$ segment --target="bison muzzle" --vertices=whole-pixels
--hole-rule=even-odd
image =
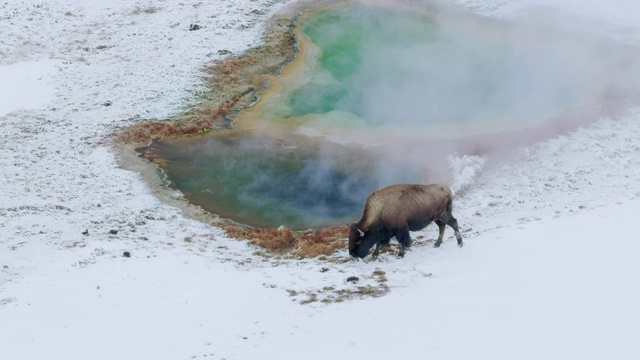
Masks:
[[[439,226],[439,237],[433,246],[438,247],[442,244],[446,224],[454,229],[458,245],[462,248],[463,242],[459,230],[457,221],[452,214],[452,193],[448,187],[437,184],[426,185],[412,184],[396,184],[376,190],[367,198],[362,216],[358,222],[349,225],[349,255],[356,257],[363,258],[367,256],[371,247],[376,246],[372,255],[374,258],[378,256],[380,248],[389,244],[391,238],[395,237],[401,246],[397,258],[404,257],[406,248],[411,246],[410,231],[419,231],[434,221]]]

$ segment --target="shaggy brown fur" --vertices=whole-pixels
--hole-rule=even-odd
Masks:
[[[377,245],[373,254],[375,258],[379,253],[380,247],[389,244],[391,238],[395,237],[400,244],[400,251],[397,257],[404,257],[406,247],[412,246],[409,231],[416,231],[424,228],[434,220],[439,227],[439,237],[435,244],[436,248],[441,245],[446,224],[454,229],[459,246],[463,245],[457,221],[452,214],[452,195],[450,190],[445,186],[437,184],[426,185],[412,184],[396,184],[375,191],[367,198],[361,219],[356,223],[350,225],[349,240],[349,253],[353,256],[364,258],[372,246]]]

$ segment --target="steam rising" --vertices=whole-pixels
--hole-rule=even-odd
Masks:
[[[359,116],[368,127],[356,141],[347,129],[331,139],[342,143],[355,142],[368,146],[375,145],[380,162],[389,172],[400,171],[408,166],[422,168],[422,182],[455,182],[446,160],[452,154],[480,156],[488,158],[502,157],[512,149],[566,132],[605,116],[611,116],[633,103],[640,80],[640,66],[637,49],[588,33],[576,31],[567,17],[559,23],[553,13],[537,14],[535,23],[521,19],[518,23],[484,18],[426,2],[421,13],[390,8],[382,12],[379,8],[357,5],[310,17],[305,32],[325,50],[319,63],[325,67],[315,69],[317,76],[292,94],[292,118],[301,113],[316,112],[316,120],[309,122],[303,116],[300,121],[311,127],[322,123],[321,118],[335,116],[334,110],[346,111]]]
[[[286,225],[300,228],[338,224],[357,219],[367,195],[376,188],[399,182],[446,183],[459,195],[487,165],[507,157],[512,149],[564,133],[605,116],[614,116],[637,102],[640,67],[638,48],[575,29],[568,17],[559,23],[552,13],[536,14],[536,22],[521,19],[517,24],[478,16],[428,2],[408,12],[400,7],[380,8],[355,4],[311,15],[302,25],[307,35],[323,50],[315,50],[316,58],[301,59],[305,72],[278,80],[286,84],[267,92],[255,108],[238,116],[237,125],[249,131],[203,137],[153,145],[157,154],[166,159],[165,172],[198,205],[214,203],[212,212],[258,226]],[[385,5],[405,3],[385,1]]]

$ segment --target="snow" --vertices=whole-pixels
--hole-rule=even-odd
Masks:
[[[45,59],[41,61],[28,61],[0,67],[0,77],[3,81],[0,84],[0,116],[5,115],[12,111],[23,108],[36,108],[44,105],[54,98],[54,89],[49,81],[49,76],[55,69],[58,62]]]
[[[268,18],[294,1],[254,0],[196,1],[83,1],[0,2],[0,340],[0,359],[141,359],[372,358],[506,359],[519,358],[639,359],[640,355],[634,336],[640,319],[640,290],[634,285],[640,266],[635,258],[640,246],[632,224],[640,210],[640,113],[638,109],[515,152],[497,164],[471,155],[450,158],[458,195],[453,209],[463,231],[466,246],[458,248],[449,228],[441,249],[417,245],[401,261],[386,253],[375,261],[329,262],[258,257],[250,244],[226,238],[221,230],[184,216],[179,208],[160,201],[142,175],[119,167],[118,156],[109,144],[109,134],[141,119],[174,115],[198,94],[202,65],[219,58],[218,49],[238,53],[257,42]],[[526,0],[450,0],[487,16],[505,17],[521,21],[557,11],[565,19],[596,19],[588,28],[637,45],[640,39],[634,17],[640,6],[629,0],[598,2]],[[359,286],[390,290],[385,296],[326,303],[320,301],[304,304],[312,293],[326,300]],[[431,227],[412,236],[435,239],[437,230]],[[192,22],[204,27],[199,31],[187,31]],[[356,285],[345,280],[352,275],[361,279]],[[375,271],[384,271],[384,281]]]
[[[611,223],[632,224],[640,207],[636,200],[599,209],[521,227],[499,229],[469,239],[461,251],[452,242],[440,249],[422,249],[408,253],[409,263],[359,264],[370,269],[380,265],[398,272],[388,274],[395,287],[386,297],[311,308],[292,303],[285,291],[266,285],[265,281],[303,275],[309,265],[296,269],[277,267],[239,269],[232,264],[212,260],[211,255],[172,249],[155,249],[149,259],[146,251],[133,252],[132,258],[106,256],[91,266],[57,267],[49,263],[62,263],[67,253],[47,257],[41,272],[8,287],[14,301],[5,305],[0,315],[0,336],[4,341],[3,349],[12,359],[71,358],[77,359],[150,358],[183,359],[208,357],[233,359],[278,358],[290,359],[303,357],[313,359],[360,357],[383,358],[395,356],[412,359],[432,356],[449,359],[480,358],[510,359],[569,358],[594,359],[633,359],[638,355],[634,340],[640,313],[637,308],[640,295],[634,285],[638,267],[635,257],[640,246],[633,231],[616,231]]]
[[[560,1],[554,0],[445,0],[449,2],[470,8],[483,15],[508,19],[516,19],[520,21],[541,21],[541,15],[547,17],[551,15],[551,19],[567,24],[574,23],[584,32],[595,31],[602,34],[606,34],[616,39],[633,43],[640,41],[640,24],[637,20],[640,16],[640,8],[636,0],[564,0]]]

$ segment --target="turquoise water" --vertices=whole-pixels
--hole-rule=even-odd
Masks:
[[[319,75],[292,93],[290,99],[290,111],[286,116],[292,118],[311,113],[324,114],[337,110],[354,114],[370,125],[470,123],[480,121],[494,121],[496,117],[509,118],[520,123],[532,123],[560,109],[571,106],[584,99],[585,70],[570,66],[584,54],[569,54],[551,40],[546,44],[525,37],[515,38],[500,33],[496,24],[491,26],[478,21],[466,21],[446,19],[401,10],[385,9],[362,5],[352,5],[316,13],[308,17],[302,25],[304,32],[322,51],[319,66],[313,70]]]

